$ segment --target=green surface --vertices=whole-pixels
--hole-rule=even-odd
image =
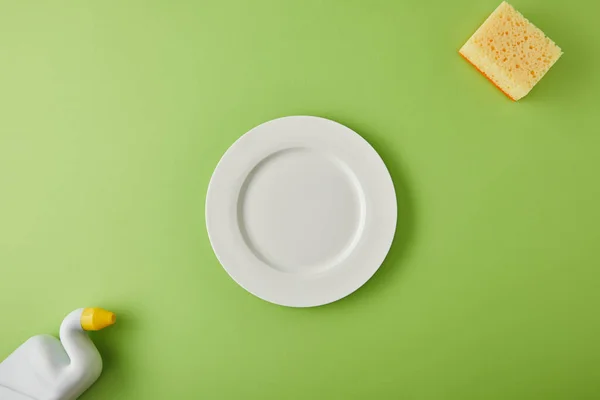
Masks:
[[[390,0],[114,1],[0,1],[0,360],[33,333],[56,332],[63,316],[74,308],[99,305],[119,313],[118,325],[93,335],[105,359],[105,374],[83,399],[487,399],[600,399],[600,289],[600,108],[600,32],[597,21],[600,3],[590,0],[516,0],[512,3],[563,48],[565,55],[526,99],[513,104],[457,55],[457,50],[497,5],[498,0],[414,1]],[[330,117],[356,130],[372,143],[390,167],[400,200],[397,238],[384,266],[360,291],[337,303],[314,309],[289,309],[268,304],[245,292],[228,277],[213,256],[204,226],[204,199],[210,175],[222,153],[245,131],[269,119],[297,113]]]

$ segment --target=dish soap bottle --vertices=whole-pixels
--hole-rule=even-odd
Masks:
[[[60,340],[51,335],[40,335],[32,337],[19,347],[0,364],[0,400],[75,400],[97,380],[102,370],[102,360],[98,351],[86,332],[100,330],[117,322],[115,314],[100,308],[83,308],[74,311],[67,315],[60,326]]]

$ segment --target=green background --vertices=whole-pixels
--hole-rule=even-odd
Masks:
[[[457,50],[499,3],[495,0],[417,1],[411,0],[85,1],[0,0],[0,360],[33,333],[56,333],[64,315],[77,307],[101,306],[118,312],[118,325],[92,335],[105,359],[104,375],[83,398],[91,399],[600,399],[600,251],[600,102],[600,29],[597,22],[600,3],[590,0],[516,0],[512,3],[563,48],[565,54],[531,94],[519,103],[511,102],[457,55]],[[288,309],[261,301],[234,284],[212,254],[204,223],[204,201],[210,174],[224,151],[243,133],[268,119],[295,114],[319,115],[346,124],[369,140],[386,161],[395,182],[399,204],[398,230],[391,252],[379,272],[360,291],[334,304],[313,309]]]

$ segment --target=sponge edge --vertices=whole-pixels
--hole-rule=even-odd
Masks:
[[[503,2],[486,20],[460,50],[459,53],[472,64],[510,98],[516,101],[528,94],[560,57],[562,53],[561,49],[538,28],[507,3]]]

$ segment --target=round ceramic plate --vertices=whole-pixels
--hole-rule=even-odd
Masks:
[[[378,269],[390,248],[396,228],[397,208],[394,187],[389,173],[380,157],[364,139],[345,126],[323,118],[303,116],[292,116],[269,121],[249,131],[231,146],[219,162],[210,181],[206,203],[206,219],[208,232],[213,249],[222,266],[237,283],[253,294],[272,303],[295,307],[309,307],[330,303],[348,295],[364,284]]]

